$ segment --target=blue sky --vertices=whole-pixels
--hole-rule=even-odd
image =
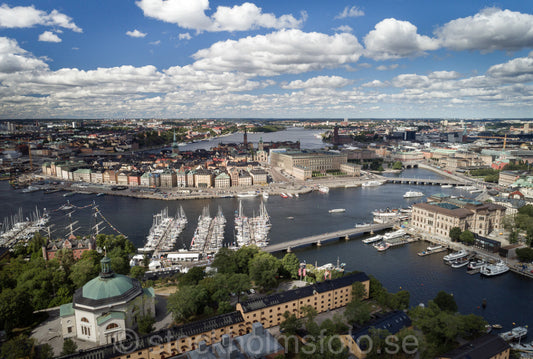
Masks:
[[[493,118],[530,117],[533,113],[533,7],[531,1],[449,1],[405,0],[355,1],[274,0],[249,2],[201,0],[106,0],[74,1],[70,0],[0,1],[0,118],[210,118],[214,117],[317,118]]]

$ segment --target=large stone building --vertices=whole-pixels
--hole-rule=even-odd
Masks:
[[[411,221],[413,228],[428,234],[445,239],[449,238],[450,229],[454,227],[459,227],[462,231],[468,230],[475,234],[482,236],[486,236],[493,231],[502,228],[502,222],[506,208],[500,205],[489,203],[482,203],[478,201],[461,198],[457,199],[447,198],[442,198],[434,203],[418,203],[413,205],[412,217]]]
[[[308,174],[310,172],[295,171],[296,168],[302,168],[312,172],[319,172],[323,173],[330,170],[340,170],[341,164],[347,163],[347,155],[336,152],[316,151],[287,151],[285,152],[271,151],[270,158],[270,162],[273,167],[278,167],[295,176],[304,173]],[[306,178],[297,178],[300,179],[308,179]]]
[[[51,260],[55,258],[59,252],[65,249],[72,251],[73,257],[76,261],[82,258],[83,253],[87,251],[96,249],[95,241],[91,238],[83,239],[70,238],[60,241],[51,241],[42,247],[43,256],[45,260]]]
[[[63,337],[68,338],[72,337],[100,344],[108,344],[125,339],[128,329],[136,328],[138,318],[147,315],[155,316],[155,296],[152,288],[143,288],[138,280],[123,275],[115,274],[110,267],[110,258],[104,257],[101,261],[101,272],[99,276],[86,283],[83,287],[76,290],[72,303],[65,304],[60,307],[60,313]]]

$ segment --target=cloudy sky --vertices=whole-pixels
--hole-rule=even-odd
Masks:
[[[321,117],[350,118],[490,118],[533,117],[533,8],[531,0],[461,1],[395,0],[334,1],[312,0],[268,0],[249,2],[230,0],[87,0],[13,0],[5,2],[0,1],[0,118],[187,118],[220,117],[311,118]]]

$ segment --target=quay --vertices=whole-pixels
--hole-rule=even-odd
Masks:
[[[394,227],[394,223],[385,223],[381,224],[372,224],[364,226],[352,228],[310,236],[298,239],[286,241],[266,246],[261,250],[271,253],[282,251],[289,251],[294,248],[312,244],[319,246],[328,241],[342,239],[348,239],[352,236],[368,233],[372,233],[386,229],[390,229]]]
[[[443,252],[448,250],[448,248],[443,247],[435,250],[427,251],[428,250],[421,252],[417,253],[418,255],[419,256],[424,257],[422,256],[427,256],[433,254]]]

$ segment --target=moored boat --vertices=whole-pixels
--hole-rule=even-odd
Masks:
[[[518,326],[520,327],[516,327],[509,331],[499,334],[500,337],[506,341],[511,341],[520,339],[526,336],[528,332],[527,328],[526,327]]]
[[[406,235],[406,232],[403,230],[402,229],[392,232],[386,233],[383,238],[386,240],[402,237],[402,236]]]
[[[383,237],[382,235],[378,235],[362,240],[363,243],[368,244],[380,241],[384,238]]]
[[[408,191],[402,196],[405,198],[414,198],[421,197],[425,196],[424,193],[417,191]]]
[[[485,264],[485,265],[481,267],[480,272],[482,275],[487,276],[494,276],[499,275],[505,273],[511,269],[504,263],[505,262],[500,261],[494,264]]]
[[[331,209],[330,208],[329,213],[340,213],[345,212],[345,209],[343,208],[338,208],[334,209]]]
[[[469,262],[467,269],[471,270],[475,270],[482,269],[480,268],[487,264],[486,263],[484,260],[473,260]]]
[[[443,257],[443,260],[448,263],[458,259],[466,257],[468,254],[469,253],[465,250],[463,249],[459,250],[459,251],[451,253],[448,254]]]
[[[386,242],[382,242],[373,246],[377,249],[377,250],[381,252],[381,251],[385,251],[390,248],[390,244]]]
[[[465,266],[468,265],[469,262],[467,258],[465,257],[451,261],[450,266],[453,268],[460,268]]]
[[[380,186],[384,183],[383,182],[375,180],[371,180],[373,181],[368,181],[363,183],[362,186],[363,187],[371,187]]]
[[[318,188],[319,192],[324,193],[329,193],[329,187],[320,185],[319,187],[318,185]]]

